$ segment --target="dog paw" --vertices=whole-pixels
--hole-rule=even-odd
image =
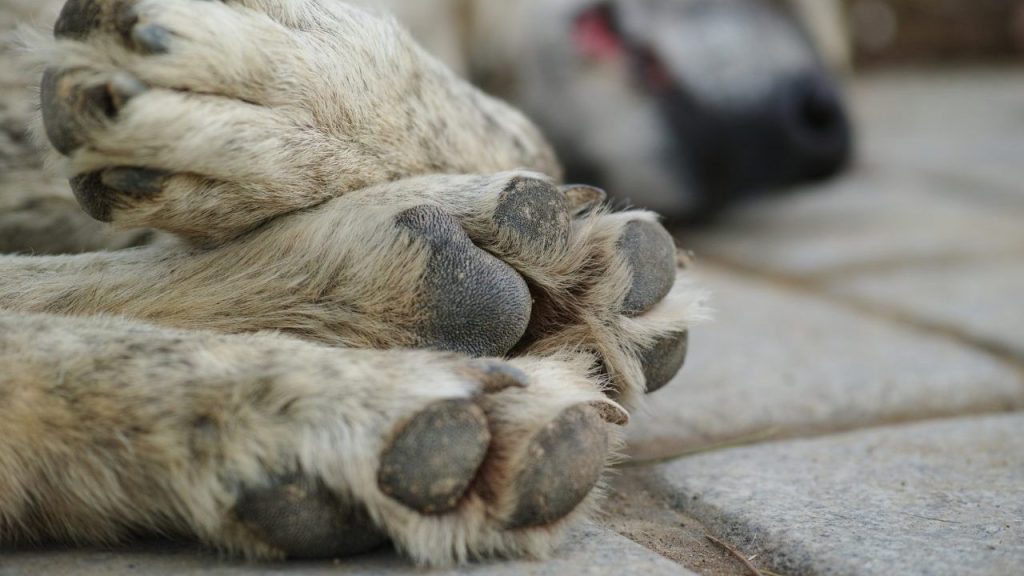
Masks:
[[[287,4],[250,0],[68,0],[54,27],[57,42],[37,50],[46,67],[40,91],[45,134],[62,157],[80,204],[94,217],[124,227],[154,227],[212,245],[234,237],[276,216],[312,206],[353,189],[415,175],[431,173],[488,173],[524,166],[549,173],[559,172],[552,151],[531,123],[509,106],[483,95],[429,58],[395,23],[334,0],[300,0]]]
[[[514,172],[487,176],[435,176],[415,178],[357,192],[333,203],[356,207],[346,209],[353,212],[391,203],[394,210],[419,211],[458,222],[442,235],[447,238],[468,237],[474,247],[503,262],[522,277],[532,299],[528,321],[510,355],[551,355],[567,350],[595,357],[595,370],[605,375],[611,396],[631,405],[643,391],[652,392],[665,385],[682,368],[687,352],[689,327],[704,317],[703,293],[694,287],[676,251],[674,240],[651,213],[642,211],[610,212],[603,206],[604,194],[595,188],[576,186],[558,187],[539,174]],[[479,317],[481,327],[507,317],[486,311],[476,314],[471,306],[459,308],[467,318]],[[490,293],[488,275],[481,273],[482,291]],[[339,207],[328,205],[326,211],[340,211]],[[503,332],[487,333],[493,339]],[[444,266],[435,267],[443,274]]]
[[[582,377],[578,359],[519,358],[510,364],[492,360],[463,360],[424,353],[379,353],[379,369],[366,370],[364,383],[349,386],[343,382],[296,385],[294,378],[279,384],[262,379],[262,398],[274,397],[273,414],[246,442],[223,450],[232,456],[218,477],[239,477],[246,461],[261,462],[265,469],[237,482],[222,524],[209,538],[214,544],[256,557],[327,558],[358,554],[390,541],[419,563],[440,565],[488,556],[543,556],[555,545],[565,528],[586,516],[619,433],[609,423],[622,424],[627,417],[623,409],[600,394],[593,383]],[[272,442],[275,456],[245,453],[245,446],[262,446]],[[398,369],[409,370],[396,380]],[[414,355],[418,367],[408,365]]]

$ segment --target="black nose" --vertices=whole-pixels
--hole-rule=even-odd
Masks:
[[[782,123],[786,151],[792,171],[797,178],[814,179],[829,177],[840,171],[848,162],[852,148],[852,134],[844,103],[832,80],[822,73],[815,73],[798,78],[786,84],[781,93]]]

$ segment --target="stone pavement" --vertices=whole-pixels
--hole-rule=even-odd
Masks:
[[[733,547],[768,575],[1024,575],[1024,72],[1004,70],[962,71],[940,73],[886,74],[859,81],[853,91],[860,119],[862,154],[853,173],[835,183],[747,206],[713,229],[680,238],[698,257],[704,279],[716,296],[717,322],[693,331],[690,363],[675,383],[658,392],[647,411],[636,416],[631,431],[631,479],[619,487],[641,494],[633,508],[646,507],[654,517],[666,509],[678,515],[642,530],[610,520],[620,532],[701,573],[753,574],[735,557],[732,573],[720,563],[705,569],[696,557],[658,546],[673,522],[691,522]],[[630,506],[616,500],[616,512]]]
[[[485,564],[437,574],[664,574],[828,576],[837,575],[960,575],[1013,576],[1024,574],[1024,72],[1004,69],[877,75],[858,81],[852,92],[860,116],[862,156],[852,174],[832,184],[753,204],[731,215],[715,229],[686,235],[679,240],[697,253],[700,273],[715,295],[716,321],[693,331],[691,357],[678,380],[656,394],[631,427],[629,456],[610,489],[607,516],[581,532],[550,562]],[[248,566],[181,549],[152,551],[0,553],[0,574],[420,574],[386,552],[337,565]]]
[[[481,564],[462,569],[429,571],[412,569],[406,561],[389,552],[380,552],[345,562],[319,563],[249,564],[218,558],[185,546],[154,545],[144,550],[118,551],[94,551],[0,552],[0,576],[42,575],[53,576],[321,576],[340,574],[346,576],[395,576],[415,574],[429,574],[433,576],[469,576],[480,575],[513,576],[617,576],[634,573],[642,573],[648,576],[693,576],[692,572],[606,529],[595,526],[586,526],[573,535],[556,557],[544,562],[512,562]]]

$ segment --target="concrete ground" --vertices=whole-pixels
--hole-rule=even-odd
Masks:
[[[862,155],[854,172],[835,183],[746,206],[713,230],[681,236],[681,242],[696,252],[703,281],[713,290],[718,320],[693,332],[690,362],[677,381],[655,395],[646,411],[636,415],[630,433],[630,461],[618,471],[604,518],[577,534],[552,561],[485,564],[439,574],[469,574],[946,575],[1024,575],[1024,72],[1004,69],[880,74],[857,81],[852,91],[860,122]],[[138,550],[18,552],[0,555],[0,574],[419,574],[388,552],[341,563],[256,566],[235,563],[183,547]]]

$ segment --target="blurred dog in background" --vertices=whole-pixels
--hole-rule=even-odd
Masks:
[[[362,5],[393,12],[429,50],[484,89],[525,110],[553,140],[572,180],[601,185],[622,202],[654,209],[672,220],[704,220],[744,197],[833,176],[847,164],[852,148],[851,128],[835,72],[849,61],[838,2],[830,0],[439,0],[427,3],[415,0],[362,0]]]
[[[357,0],[366,7],[393,12],[431,52],[478,85],[528,112],[554,142],[572,180],[604,186],[620,203],[653,208],[674,221],[707,219],[742,198],[830,176],[843,168],[851,153],[851,131],[835,72],[848,66],[848,46],[837,0],[401,0]],[[64,180],[41,169],[42,153],[26,133],[39,74],[14,64],[0,70],[0,231],[0,252],[64,253],[124,247],[149,242],[154,235],[146,231],[115,231],[92,220],[78,208]],[[1,0],[0,37],[20,22],[49,26],[63,1]],[[12,42],[0,42],[0,57],[15,61]]]

